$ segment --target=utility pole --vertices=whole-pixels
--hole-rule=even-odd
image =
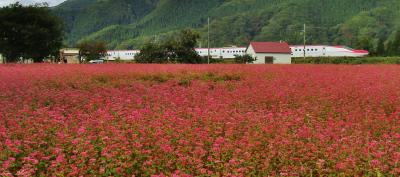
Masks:
[[[210,19],[208,16],[208,64],[210,64]]]
[[[303,51],[303,56],[305,61],[306,57],[306,24],[304,24],[303,35],[304,39],[303,37],[304,42],[303,40],[304,43],[303,46],[304,44],[303,48],[304,46]]]

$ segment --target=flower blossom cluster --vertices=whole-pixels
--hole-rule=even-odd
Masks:
[[[400,176],[400,67],[388,65],[376,66],[332,66],[328,65],[310,66],[303,65],[287,66],[202,65],[10,65],[0,66],[0,176],[314,176]]]

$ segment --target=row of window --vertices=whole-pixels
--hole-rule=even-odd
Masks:
[[[125,53],[125,55],[132,56],[136,55],[136,53]],[[112,55],[108,53],[107,56],[111,56]],[[116,55],[114,51],[113,55]]]
[[[245,53],[245,50],[240,50],[238,51],[226,51],[226,53]],[[208,53],[208,51],[198,51],[198,53]],[[217,50],[213,50],[215,51],[210,51],[210,53],[211,53],[215,52],[216,54]],[[222,53],[225,53],[225,50],[223,50]]]
[[[238,51],[227,51],[227,53],[245,53],[245,50],[240,50]],[[224,53],[225,53],[225,51],[221,51]]]
[[[222,50],[222,53],[245,53],[245,50],[229,51]],[[132,56],[136,55],[136,53],[125,53],[125,55]],[[208,51],[198,51],[198,53],[208,53]],[[214,53],[215,52],[216,54],[217,50],[211,50],[210,53]],[[109,54],[106,55],[111,56],[110,52]],[[115,51],[113,54],[116,55]]]
[[[306,49],[306,51],[318,51],[318,49]],[[295,49],[296,53],[298,51],[304,51],[304,49]]]
[[[126,55],[130,55],[131,56],[136,55],[136,53],[126,53]]]

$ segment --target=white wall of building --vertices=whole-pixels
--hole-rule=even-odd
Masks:
[[[275,53],[256,53],[253,48],[252,46],[249,46],[246,53],[256,59],[256,61],[254,61],[254,64],[265,64],[265,58],[268,57],[273,57],[273,64],[291,64],[292,62],[291,58],[291,54]]]
[[[60,58],[61,62],[65,62],[69,64],[79,64],[79,49],[75,48],[65,48],[60,50]]]

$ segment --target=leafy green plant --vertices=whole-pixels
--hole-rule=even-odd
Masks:
[[[235,56],[235,63],[245,64],[248,63],[252,63],[257,60],[250,55],[246,54],[242,56],[238,55]]]

